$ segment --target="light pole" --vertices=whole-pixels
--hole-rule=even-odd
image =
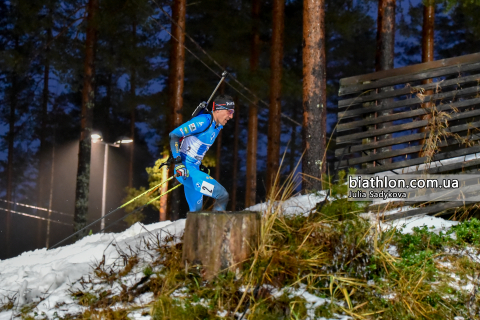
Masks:
[[[108,164],[108,152],[109,146],[115,147],[119,148],[121,144],[133,143],[133,139],[125,137],[122,137],[113,143],[104,142],[100,133],[96,132],[91,135],[92,141],[94,143],[100,143],[105,145],[104,161],[103,172],[102,198],[102,204],[101,215],[102,219],[105,215],[106,197],[107,180]],[[101,230],[103,230],[105,226],[105,220],[103,219],[101,221]]]

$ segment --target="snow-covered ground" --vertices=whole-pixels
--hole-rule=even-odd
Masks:
[[[288,199],[282,203],[275,203],[275,205],[280,204],[282,208],[283,213],[288,215],[295,214],[308,214],[314,207],[315,209],[316,204],[324,200],[326,195],[326,191],[321,191],[317,194],[299,195]],[[268,210],[268,203],[260,203],[245,209],[247,211],[255,211],[262,212]]]
[[[71,292],[80,286],[80,280],[92,273],[92,268],[105,258],[105,265],[111,265],[117,263],[121,260],[120,252],[141,246],[144,237],[162,237],[171,234],[180,236],[183,232],[185,224],[185,219],[172,222],[168,221],[145,225],[138,223],[121,233],[96,234],[88,236],[73,244],[49,250],[43,249],[25,252],[16,257],[0,261],[0,306],[14,297],[15,305],[13,309],[0,312],[0,320],[6,320],[15,319],[21,306],[44,299],[32,310],[40,315],[53,319],[55,315],[62,316],[68,313],[73,314],[82,311],[82,307],[72,297]],[[325,199],[325,193],[296,196],[284,202],[282,206],[284,214],[306,214],[319,202]],[[434,217],[426,216],[399,220],[384,225],[384,227],[399,227],[404,226],[403,232],[410,232],[414,226],[427,225],[436,229],[448,228],[457,223]],[[139,305],[150,303],[154,296],[147,294],[132,301]],[[267,204],[258,204],[245,210],[258,211],[266,210]],[[141,316],[141,311],[129,315],[136,319],[150,319],[150,316]],[[142,275],[141,269],[137,275],[126,281],[137,282]],[[306,300],[313,305],[324,302],[320,299],[310,299]]]
[[[174,222],[168,221],[145,225],[138,223],[121,233],[96,234],[88,236],[73,244],[49,250],[44,248],[26,252],[16,257],[0,261],[0,298],[2,304],[6,302],[8,297],[16,297],[14,310],[25,304],[40,301],[40,298],[46,298],[34,309],[39,315],[43,313],[50,318],[54,317],[55,312],[61,316],[67,313],[74,314],[82,309],[72,297],[69,290],[78,283],[81,278],[92,273],[92,266],[97,264],[105,256],[105,264],[110,265],[119,260],[119,252],[127,250],[128,246],[135,247],[143,237],[150,236],[150,233],[182,235],[185,224],[185,218]],[[6,320],[15,319],[16,310],[0,311],[0,320]],[[54,309],[54,305],[63,305],[62,310]]]

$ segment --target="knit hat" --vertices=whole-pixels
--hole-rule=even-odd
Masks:
[[[221,96],[217,96],[213,102],[213,106],[212,109],[213,111],[218,110],[222,110],[220,109],[226,110],[233,109],[235,108],[235,104],[231,96],[225,95],[219,95]]]

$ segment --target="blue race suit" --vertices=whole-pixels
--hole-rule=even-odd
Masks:
[[[225,188],[209,175],[199,170],[199,167],[204,156],[215,140],[223,126],[215,123],[211,114],[202,114],[195,117],[177,128],[170,133],[170,145],[172,153],[174,159],[180,155],[183,163],[186,167],[189,173],[189,177],[177,177],[177,180],[184,185],[184,192],[191,212],[201,211],[203,203],[203,194],[216,199],[213,210],[218,211],[225,211],[228,203],[229,197],[228,193]],[[180,143],[181,137],[183,139]]]

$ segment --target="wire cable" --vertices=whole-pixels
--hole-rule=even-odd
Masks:
[[[54,220],[45,218],[38,216],[24,213],[12,210],[4,209],[5,208],[0,208],[0,210],[8,212],[13,213],[24,216],[41,220],[51,222],[69,226],[72,226],[72,224],[70,224]]]
[[[175,175],[173,175],[173,176],[146,191],[140,195],[131,200],[112,211],[100,218],[96,220],[79,230],[57,243],[53,246],[48,249],[53,248],[83,231],[87,229],[87,228],[104,219],[108,216],[119,210],[123,208],[127,205],[136,200],[150,191],[153,192],[162,185],[175,177]],[[141,209],[143,208],[160,197],[178,187],[179,185],[175,186],[177,187],[172,188],[165,193],[151,200],[145,205],[141,207]],[[131,213],[136,212],[140,209],[138,209],[129,214],[133,214]]]
[[[200,62],[209,70],[214,74],[220,78],[221,78],[221,75],[214,70],[200,58],[187,47],[183,44],[182,45],[185,49],[187,51]],[[236,88],[226,81],[225,83],[229,86],[244,98],[244,99],[253,104],[256,104],[252,100],[247,97],[241,92]],[[157,24],[175,40],[179,42],[177,38],[165,27],[156,19],[152,18]]]
[[[111,224],[99,231],[99,233],[102,232],[108,228],[112,226],[118,222],[124,219],[130,215],[141,210],[148,205],[153,202],[157,200],[168,193],[181,186],[183,184],[179,184],[175,186],[168,190],[164,193],[151,200],[147,203],[141,207],[127,214],[121,218],[115,221]]]
[[[54,210],[50,210],[47,208],[46,208],[20,203],[15,202],[2,199],[0,199],[0,201],[17,205],[38,210],[45,211],[53,213],[57,213],[63,215],[69,216],[73,216],[73,214],[70,214]]]
[[[151,0],[169,19],[173,23],[187,36],[189,40],[193,42],[199,50],[200,50],[217,66],[222,70],[224,69],[221,65],[192,38],[171,16],[168,12],[167,12],[160,6],[158,4],[155,0]],[[270,105],[258,97],[255,93],[244,85],[231,73],[228,75],[239,85],[245,90],[251,94],[256,100],[264,104],[268,109]],[[210,67],[201,59],[196,55],[189,49],[188,49],[184,43],[182,46],[213,73],[220,78],[221,76]],[[256,104],[255,102],[248,98],[236,88],[229,83],[227,81],[226,83],[246,100],[252,104]],[[298,122],[281,112],[281,117],[287,119],[297,125],[302,127],[302,125]],[[177,38],[172,35],[164,26],[159,23],[156,19],[152,18],[154,20],[159,24],[161,28],[169,34],[175,40],[180,43]]]

